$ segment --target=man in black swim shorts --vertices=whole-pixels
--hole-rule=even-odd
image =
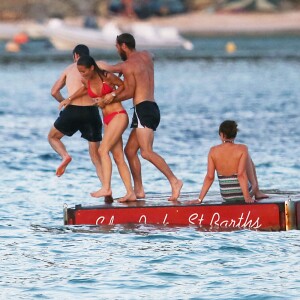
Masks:
[[[172,190],[172,194],[169,198],[170,201],[175,201],[179,197],[183,182],[177,178],[163,158],[157,153],[153,151],[154,132],[159,124],[160,120],[160,114],[159,109],[154,99],[154,67],[152,55],[147,51],[137,51],[135,48],[135,38],[130,34],[124,33],[116,37],[116,43],[117,51],[124,62],[111,66],[103,62],[98,64],[104,69],[117,73],[122,73],[124,76],[124,90],[116,96],[114,93],[108,94],[104,97],[104,104],[121,101],[133,98],[134,110],[134,114],[131,127],[133,128],[131,132],[125,148],[125,153],[128,160],[133,177],[134,183],[134,190],[137,198],[144,198],[145,194],[142,182],[141,169],[141,164],[138,155],[139,149],[142,157],[150,162],[166,176],[170,183]]]
[[[62,161],[55,174],[59,177],[63,175],[66,168],[72,159],[61,140],[66,135],[71,136],[79,130],[81,133],[81,137],[87,140],[89,145],[89,151],[91,159],[96,168],[96,172],[101,182],[102,176],[100,158],[98,152],[99,145],[102,138],[102,122],[100,116],[98,107],[94,105],[94,101],[87,95],[77,98],[67,107],[62,111],[48,134],[48,140],[53,149],[62,157]],[[77,60],[83,55],[89,55],[89,50],[87,46],[83,45],[77,45],[73,51],[73,55],[74,63],[70,65],[64,70],[59,78],[52,87],[51,92],[52,95],[59,103],[65,99],[61,94],[61,89],[66,86],[69,95],[71,95],[82,86],[81,75],[77,68]]]
[[[158,106],[156,102],[150,101],[143,101],[135,106],[134,108],[134,112],[132,120],[131,128],[144,128],[146,127],[151,129],[154,131],[156,130],[160,122],[160,111]]]

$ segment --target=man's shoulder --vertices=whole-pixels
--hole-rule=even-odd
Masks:
[[[78,73],[77,65],[78,64],[75,63],[71,64],[65,68],[62,74],[63,76],[67,77],[71,77],[80,75],[79,71]]]
[[[146,50],[140,50],[135,52],[145,55],[151,55],[152,53],[150,51]]]
[[[77,69],[77,64],[75,63],[73,63],[69,65],[65,68],[64,72],[65,70],[65,72],[74,71],[72,70]]]
[[[122,72],[126,72],[132,69],[136,61],[132,59],[128,59],[128,60],[118,63],[118,65],[122,71]]]
[[[142,50],[144,51],[137,51],[135,55],[131,57],[127,60],[123,62],[124,68],[133,69],[139,69],[145,66],[148,66],[153,64],[153,58],[151,54],[151,53],[146,50]]]
[[[141,51],[136,51],[137,56],[140,57],[144,57],[144,58],[146,57],[152,59],[154,56],[155,55],[147,50],[139,50]]]

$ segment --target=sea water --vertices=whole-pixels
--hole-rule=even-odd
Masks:
[[[0,299],[300,299],[300,236],[299,231],[275,232],[261,232],[245,230],[229,232],[208,232],[195,227],[175,227],[136,225],[95,227],[63,225],[63,205],[104,203],[102,199],[92,199],[88,193],[99,188],[99,183],[89,158],[87,144],[78,134],[63,139],[73,160],[61,178],[55,177],[55,170],[61,160],[47,143],[47,133],[58,115],[58,104],[50,95],[51,87],[62,71],[71,61],[71,54],[59,59],[55,50],[36,49],[41,58],[35,62],[35,53],[8,55],[0,66],[0,133],[1,137],[0,158],[1,175],[0,186],[0,260]],[[210,147],[219,143],[218,126],[224,119],[235,119],[239,125],[237,142],[246,143],[257,169],[260,187],[264,190],[299,191],[300,173],[300,120],[299,116],[300,42],[298,37],[236,38],[237,52],[229,55],[224,50],[226,39],[194,39],[195,50],[188,52],[181,51],[157,52],[155,59],[155,96],[161,110],[161,123],[155,135],[154,149],[163,156],[176,175],[184,181],[183,193],[198,193],[205,177],[207,156]],[[165,177],[149,163],[142,160],[142,172],[146,193],[170,193],[170,187]],[[122,196],[125,191],[115,167],[112,182],[114,197]],[[112,63],[119,61],[114,51],[107,60]],[[131,116],[132,101],[123,103]],[[215,181],[209,193],[218,192],[218,186]],[[101,53],[95,52],[95,59],[102,59]],[[126,142],[130,129],[123,134]]]

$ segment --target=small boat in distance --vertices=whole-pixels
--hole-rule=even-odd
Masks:
[[[65,24],[61,19],[52,19],[44,26],[43,31],[44,36],[48,38],[55,48],[59,50],[71,50],[78,44],[84,44],[93,49],[105,49],[109,50],[115,48],[116,36],[123,32],[113,21],[106,24],[100,29],[88,28],[76,26],[72,26]],[[193,49],[193,44],[188,40],[182,37],[174,27],[159,27],[150,25],[145,23],[139,22],[131,25],[126,28],[126,31],[134,35],[136,42],[137,49],[163,49],[184,47],[184,49],[191,50]]]

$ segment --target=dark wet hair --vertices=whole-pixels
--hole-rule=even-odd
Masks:
[[[124,42],[128,48],[131,49],[135,49],[135,40],[133,36],[134,35],[132,35],[128,33],[124,33],[122,34],[117,36],[116,40],[119,45],[123,44]]]
[[[231,120],[226,120],[222,122],[219,127],[219,134],[222,132],[227,139],[232,139],[236,137],[238,130],[238,125],[235,121]]]
[[[87,68],[91,68],[93,65],[96,72],[97,72],[101,79],[102,79],[107,76],[107,71],[100,68],[99,68],[94,59],[94,58],[88,55],[84,55],[80,57],[77,62],[77,66],[81,65]]]
[[[89,53],[89,49],[86,45],[80,44],[76,46],[73,50],[73,56],[75,53],[79,55],[80,56],[87,55],[91,54]]]

